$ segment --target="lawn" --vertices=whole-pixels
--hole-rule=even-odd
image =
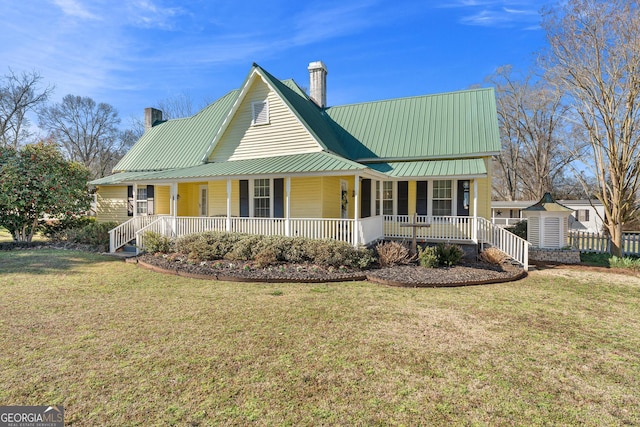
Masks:
[[[458,288],[424,289],[394,288],[362,282],[327,284],[260,284],[205,281],[158,274],[102,256],[70,251],[39,250],[0,253],[0,403],[16,405],[64,404],[66,426],[228,425],[605,425],[640,424],[640,278],[575,270],[553,269],[532,272],[528,278],[514,283]]]

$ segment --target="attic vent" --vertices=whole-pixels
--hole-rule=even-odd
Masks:
[[[258,102],[252,102],[252,125],[269,124],[269,110],[267,101],[262,101]]]

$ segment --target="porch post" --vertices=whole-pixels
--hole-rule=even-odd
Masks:
[[[477,217],[478,209],[478,188],[477,179],[473,179],[473,219],[472,240],[476,243],[478,243],[478,226],[479,226]]]
[[[359,204],[360,180],[360,176],[356,174],[354,177],[354,218],[353,241],[353,245],[358,247],[359,240],[358,242],[359,230],[359,214],[360,207],[359,209],[360,202]]]
[[[291,177],[286,177],[285,182],[285,236],[289,237],[291,236],[290,219],[290,203]]]
[[[176,216],[177,218],[178,196],[178,184],[179,183],[175,182],[171,184],[172,197],[171,198],[172,210],[171,215],[172,213],[171,227],[172,231],[172,235],[178,237],[176,232],[177,228],[177,223]]]
[[[227,232],[231,232],[231,196],[232,190],[231,179],[227,179],[227,190],[226,211],[226,230]]]
[[[133,186],[133,216],[134,218],[138,216],[137,209],[137,183],[134,183]]]

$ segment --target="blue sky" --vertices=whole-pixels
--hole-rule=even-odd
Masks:
[[[248,1],[236,0],[0,0],[0,73],[37,70],[55,89],[53,100],[58,101],[66,94],[89,96],[98,102],[106,102],[116,107],[125,126],[133,116],[142,116],[143,109],[159,100],[187,93],[198,106],[206,100],[211,101],[240,86],[254,61],[280,79],[293,78],[303,87],[308,87],[307,64],[320,59],[328,66],[328,105],[335,105],[458,90],[480,83],[499,66],[509,64],[525,69],[533,62],[535,52],[545,45],[544,35],[539,26],[539,10],[546,2],[527,0],[353,0],[322,1],[288,0]]]

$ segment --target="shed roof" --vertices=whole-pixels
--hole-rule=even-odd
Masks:
[[[550,193],[545,193],[541,200],[535,204],[521,210],[524,212],[538,212],[542,211],[551,212],[573,212],[573,209],[567,207],[557,202],[553,198]]]

